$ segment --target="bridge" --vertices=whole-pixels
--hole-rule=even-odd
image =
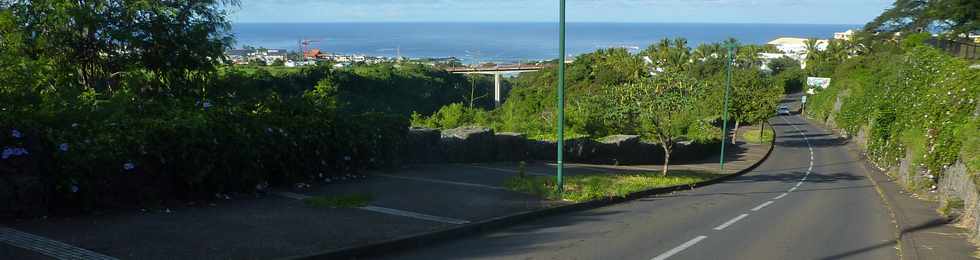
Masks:
[[[459,67],[447,68],[447,72],[458,74],[475,74],[494,75],[494,105],[499,106],[502,99],[502,75],[506,73],[520,73],[537,71],[548,67],[551,65],[544,65],[536,64],[532,65],[526,64],[510,64],[506,65],[501,65],[490,67]]]

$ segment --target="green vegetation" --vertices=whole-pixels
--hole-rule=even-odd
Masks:
[[[556,199],[579,202],[616,197],[624,197],[632,193],[651,189],[681,185],[688,185],[718,177],[716,174],[702,172],[681,170],[672,170],[668,176],[657,173],[610,173],[565,176],[565,191],[559,195],[555,188],[555,181],[553,177],[538,176],[530,177],[513,177],[506,182],[506,186],[512,190],[544,197],[548,199]]]
[[[392,165],[398,161],[398,147],[407,132],[411,111],[432,114],[445,105],[467,101],[472,89],[486,89],[487,80],[478,80],[422,65],[386,64],[339,69],[324,66],[299,68],[261,67],[223,67],[224,52],[231,40],[224,10],[237,1],[146,2],[112,8],[118,1],[79,1],[32,0],[28,1],[0,1],[0,96],[0,147],[6,152],[0,163],[0,172],[34,175],[45,183],[45,199],[57,207],[88,209],[160,202],[175,199],[213,198],[215,193],[252,192],[259,183],[286,184]]]
[[[941,206],[937,209],[939,213],[948,218],[956,218],[960,216],[964,213],[965,207],[965,203],[963,199],[953,197],[949,197],[944,199],[941,204]]]
[[[823,121],[830,121],[848,134],[856,135],[866,133],[868,157],[881,167],[897,166],[901,159],[910,158],[913,165],[924,170],[924,174],[939,177],[944,169],[957,161],[963,161],[974,176],[980,169],[980,138],[976,113],[977,101],[980,96],[980,70],[969,69],[967,61],[952,57],[939,50],[921,43],[930,36],[926,34],[908,34],[898,42],[886,41],[870,41],[866,47],[857,47],[852,43],[849,48],[819,52],[811,62],[817,65],[809,73],[833,78],[831,86],[811,98],[807,112],[810,117]],[[864,53],[849,57],[846,53]]]
[[[694,49],[688,48],[686,40],[680,38],[663,40],[634,55],[624,49],[605,49],[579,56],[568,66],[567,75],[565,139],[586,138],[596,139],[615,134],[641,135],[642,139],[659,143],[669,155],[673,145],[678,141],[715,142],[721,139],[719,129],[724,93],[727,52],[720,43],[701,45]],[[459,104],[448,105],[432,115],[421,113],[413,116],[412,125],[417,126],[448,128],[463,126],[486,126],[500,132],[518,132],[538,140],[554,140],[556,120],[556,72],[554,67],[535,72],[522,74],[511,80],[512,89],[503,105],[491,111]],[[762,123],[770,117],[782,95],[789,88],[801,89],[804,75],[795,61],[782,61],[777,64],[778,73],[765,73],[759,70],[762,61],[757,57],[760,51],[776,51],[767,46],[739,45],[736,55],[731,117],[737,125]]]
[[[350,194],[352,195],[329,196],[316,196],[302,200],[307,204],[314,207],[327,208],[354,208],[366,206],[373,200],[373,196],[365,194]]]
[[[770,128],[766,128],[761,131],[747,131],[742,134],[743,139],[747,142],[755,144],[770,143],[774,140],[774,131]]]
[[[973,0],[942,0],[930,1],[908,0],[896,0],[892,7],[865,26],[865,31],[871,33],[918,32],[924,30],[938,30],[949,36],[956,36],[963,33],[975,32],[980,29],[980,7],[980,2]]]

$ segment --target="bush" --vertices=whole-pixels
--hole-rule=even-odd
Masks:
[[[868,133],[867,147],[870,159],[883,167],[893,166],[906,156],[906,152],[911,153],[914,165],[925,170],[926,174],[939,175],[945,168],[959,160],[968,164],[975,173],[977,168],[977,132],[975,111],[980,88],[976,83],[980,78],[980,71],[970,69],[965,61],[949,56],[939,50],[919,44],[905,44],[903,48],[879,52],[850,59],[836,68],[832,85],[812,98],[808,110],[809,115],[823,121],[834,115],[836,124],[848,133],[856,133],[867,127]],[[841,99],[840,109],[835,111],[835,104]]]

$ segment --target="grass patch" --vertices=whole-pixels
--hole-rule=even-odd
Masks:
[[[529,140],[544,141],[553,141],[551,142],[557,141],[557,136],[552,133],[548,133],[544,134],[531,135],[527,137]],[[591,136],[584,134],[569,133],[564,134],[564,140],[571,140],[581,138],[587,138]]]
[[[963,211],[965,207],[965,203],[962,199],[956,198],[947,198],[942,204],[940,208],[938,209],[940,213],[944,216],[948,218],[956,218],[960,216]]]
[[[349,195],[329,196],[316,196],[302,200],[308,205],[321,208],[353,208],[365,206],[373,200],[372,195],[362,194],[353,194]]]
[[[764,131],[762,131],[762,135],[760,138],[760,131],[757,129],[750,129],[743,131],[742,136],[743,140],[749,143],[761,144],[762,143],[771,143],[774,138],[774,131],[770,128],[768,128]]]
[[[544,176],[523,177],[516,176],[507,180],[506,187],[514,191],[531,194],[555,200],[559,199],[580,202],[615,197],[623,197],[632,193],[655,188],[689,184],[707,180],[719,176],[711,173],[694,171],[679,170],[669,172],[668,176],[664,177],[659,172],[651,173],[617,174],[601,174],[571,175],[565,177],[565,192],[560,195],[556,193],[555,178]]]

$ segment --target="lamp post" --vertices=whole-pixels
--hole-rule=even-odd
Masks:
[[[564,146],[564,106],[565,100],[564,96],[565,82],[565,16],[566,0],[560,0],[559,31],[559,60],[557,99],[557,158],[556,187],[559,194],[563,192],[564,181],[563,180],[563,170],[564,164],[563,160]]]
[[[725,147],[727,142],[728,132],[727,125],[728,127],[728,112],[730,92],[732,81],[732,73],[734,62],[735,49],[736,47],[735,43],[728,43],[726,46],[728,50],[728,59],[726,80],[724,101],[723,114],[723,120],[722,135],[720,157],[720,163],[721,173],[725,175]]]

